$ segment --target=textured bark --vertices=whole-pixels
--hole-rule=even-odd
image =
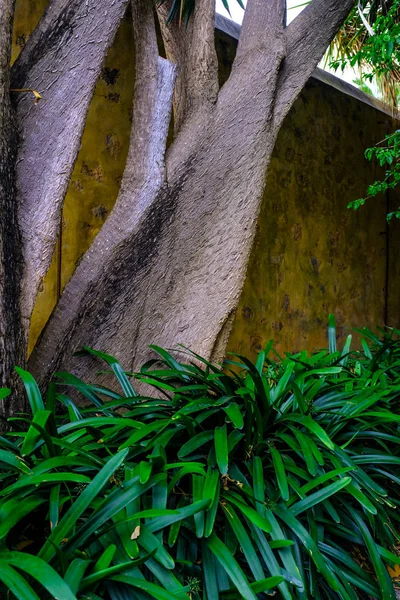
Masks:
[[[16,139],[9,93],[9,70],[11,50],[11,36],[14,7],[14,0],[0,0],[0,218],[0,386],[9,386],[12,382],[13,367],[18,363],[23,365],[22,342],[22,333],[18,302],[19,294],[19,284],[21,273],[21,262],[15,192],[14,170],[16,151]],[[0,401],[0,418],[7,417],[10,413],[10,400]],[[16,411],[24,408],[22,398],[13,400],[13,409]],[[4,425],[0,423],[0,431]]]
[[[197,110],[186,109],[184,124],[167,157],[167,182],[152,195],[146,195],[145,210],[135,210],[130,226],[126,226],[123,215],[129,220],[127,212],[119,213],[119,238],[109,236],[100,244],[101,234],[68,285],[30,362],[30,368],[45,380],[60,363],[83,376],[92,375],[93,363],[73,360],[72,352],[84,344],[94,345],[118,356],[126,368],[136,369],[150,354],[146,349],[150,342],[173,348],[180,342],[207,357],[222,358],[230,325],[241,291],[252,245],[269,162],[282,120],[315,67],[342,20],[353,4],[352,0],[325,0],[325,7],[331,21],[318,20],[319,28],[314,47],[307,35],[308,23],[304,20],[285,30],[282,14],[283,1],[249,0],[247,17],[239,52],[229,79],[220,92],[217,103],[203,102]],[[270,32],[257,37],[263,8],[273,7]],[[321,2],[314,0],[308,15],[309,19],[318,18]],[[124,185],[121,194],[128,199],[130,190]],[[90,278],[91,268],[96,275]],[[312,66],[302,64],[308,60]]]
[[[51,361],[52,368],[59,364],[58,358],[61,348],[67,349],[76,331],[75,327],[79,322],[81,328],[85,328],[83,336],[89,344],[93,338],[86,331],[86,324],[92,323],[91,314],[95,315],[99,305],[108,312],[109,303],[114,305],[116,318],[122,324],[125,305],[125,290],[133,290],[133,281],[129,282],[131,266],[135,264],[136,247],[133,241],[149,210],[149,206],[157,196],[163,194],[166,174],[164,160],[172,107],[172,100],[177,68],[167,60],[158,57],[156,35],[152,5],[146,0],[135,0],[132,6],[133,21],[135,36],[135,87],[132,126],[129,152],[119,195],[112,212],[75,272],[72,283],[67,284],[58,316],[52,321],[56,325],[60,316],[65,323],[58,333],[50,325],[42,336],[48,341],[37,349],[31,359],[31,368],[38,372],[33,366],[47,360],[47,353],[51,346],[54,357]],[[150,234],[145,232],[146,242],[150,242]],[[46,347],[46,358],[41,353],[41,348]],[[69,328],[63,328],[69,322]],[[126,270],[122,274],[121,267]]]
[[[263,52],[270,46],[271,42],[282,44],[286,19],[286,0],[252,0],[247,8],[245,13],[238,47],[236,57],[236,64],[239,64],[250,53],[252,56],[254,52]]]
[[[174,128],[176,135],[183,125],[195,112],[213,105],[217,101],[218,89],[218,64],[214,42],[215,0],[203,0],[196,2],[194,12],[188,24],[180,23],[175,20],[169,24],[165,24],[171,5],[171,0],[167,1],[157,7],[160,26],[167,58],[178,66],[178,75],[174,95]]]
[[[24,268],[22,283],[21,309],[24,326],[27,335],[31,315],[39,286],[50,265],[59,229],[62,205],[79,147],[89,105],[105,54],[113,39],[117,28],[125,10],[127,0],[102,0],[101,4],[96,0],[53,0],[14,66],[12,70],[12,88],[31,88],[39,91],[43,98],[36,106],[30,94],[15,94],[17,118],[20,131],[20,144],[18,156],[17,181],[20,226],[22,237]]]
[[[331,1],[321,0],[313,0],[287,28],[287,57],[284,64],[277,92],[279,103],[274,117],[277,123],[281,122],[289,111],[293,90],[303,87],[314,71],[328,46],[336,34],[340,26],[346,18],[354,4],[352,0]]]

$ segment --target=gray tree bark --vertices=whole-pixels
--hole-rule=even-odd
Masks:
[[[22,238],[23,268],[21,298],[21,312],[26,339],[28,334],[31,316],[39,287],[50,265],[59,230],[62,206],[83,132],[87,112],[106,52],[113,40],[128,0],[104,0],[100,3],[96,0],[53,0],[14,65],[12,71],[12,88],[37,90],[44,98],[37,104],[33,103],[31,94],[15,93],[16,112],[20,136],[17,164],[18,213]]]
[[[148,344],[152,342],[169,348],[181,343],[208,358],[222,359],[245,275],[270,159],[278,132],[284,117],[317,65],[329,43],[353,5],[353,0],[314,0],[288,28],[284,24],[285,0],[249,0],[237,55],[229,80],[217,95],[209,33],[214,17],[212,9],[201,14],[198,27],[206,32],[197,57],[184,51],[188,42],[178,30],[163,31],[168,52],[181,70],[175,103],[178,124],[176,138],[166,157],[166,178],[162,185],[150,185],[149,178],[128,175],[138,170],[132,162],[138,142],[133,131],[131,149],[120,197],[112,214],[70,281],[29,363],[30,369],[44,381],[61,365],[85,377],[93,376],[94,362],[73,359],[72,353],[84,344],[92,345],[118,356],[126,368],[135,370],[149,357]],[[161,99],[167,75],[160,77],[158,88],[159,107],[152,118],[166,113],[168,94]],[[194,80],[188,93],[185,84],[188,78]],[[166,90],[171,91],[170,79]]]

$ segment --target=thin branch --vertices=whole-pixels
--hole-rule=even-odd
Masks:
[[[91,98],[100,73],[105,54],[112,42],[126,7],[127,0],[104,0],[100,3],[96,0],[53,0],[12,69],[12,88],[37,90],[43,98],[38,105],[33,104],[31,94],[14,93],[21,140],[18,157],[17,178],[20,229],[22,236],[24,260],[24,271],[22,289],[22,314],[27,329],[39,286],[49,267],[58,235],[62,206],[80,143]]]
[[[157,10],[167,58],[178,66],[178,74],[174,97],[174,127],[177,134],[186,119],[205,106],[213,105],[216,101],[218,93],[218,64],[215,47],[214,37],[215,0],[203,0],[196,2],[194,12],[188,24],[181,24],[175,21],[167,25],[166,20],[171,4],[170,0],[158,6]]]
[[[286,0],[248,0],[245,13],[235,60],[234,67],[241,63],[246,56],[257,50],[261,51],[272,44],[276,44],[278,37],[282,38],[286,24]]]
[[[135,43],[135,81],[132,122],[129,152],[118,198],[111,214],[103,228],[106,232],[114,224],[121,233],[121,223],[125,223],[124,230],[128,231],[146,204],[142,193],[145,188],[145,198],[152,197],[165,182],[165,154],[172,107],[172,98],[176,76],[176,67],[169,61],[159,57],[157,40],[152,3],[147,0],[132,0],[132,12]],[[100,232],[99,237],[110,234]]]

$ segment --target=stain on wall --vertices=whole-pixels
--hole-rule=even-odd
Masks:
[[[367,186],[377,174],[363,156],[365,148],[382,139],[394,124],[387,115],[314,79],[308,84],[285,121],[278,138],[268,178],[249,268],[233,327],[228,349],[252,357],[273,337],[280,351],[293,351],[305,346],[310,350],[326,346],[326,322],[329,311],[337,316],[339,345],[355,325],[399,324],[399,296],[400,266],[399,262],[400,226],[396,223],[388,228],[385,220],[386,204],[379,200],[373,201],[357,214],[346,209],[348,201],[363,195]],[[132,26],[127,13],[106,59],[90,108],[80,150],[64,205],[60,236],[52,264],[39,294],[32,320],[30,343],[32,349],[62,290],[85,252],[106,219],[116,200],[128,150],[134,78]],[[42,14],[49,0],[17,0],[13,54],[15,58]],[[217,31],[217,46],[220,62],[219,76],[222,83],[226,79],[235,53],[236,41],[221,31]],[[396,198],[388,198],[388,202],[400,203]]]

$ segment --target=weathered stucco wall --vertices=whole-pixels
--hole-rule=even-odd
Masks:
[[[269,339],[274,338],[280,350],[313,349],[326,345],[326,322],[329,311],[336,313],[341,340],[355,326],[399,323],[399,293],[400,267],[397,259],[400,241],[398,224],[388,229],[385,221],[386,207],[383,201],[372,202],[356,214],[345,209],[348,201],[362,195],[376,173],[363,158],[364,148],[383,138],[393,125],[388,115],[313,78],[304,90],[284,124],[278,139],[269,175],[249,269],[228,349],[252,357]],[[69,277],[106,218],[116,199],[128,149],[134,74],[131,22],[128,15],[124,20],[107,58],[92,101],[80,151],[64,206],[60,238],[51,267],[39,295],[32,321],[30,348],[35,343]],[[17,14],[14,35],[14,59],[47,4],[47,0],[17,0]],[[221,81],[226,78],[235,50],[235,41],[220,30],[217,34]]]
[[[346,210],[348,202],[364,195],[368,183],[380,175],[363,157],[364,149],[381,140],[393,125],[389,116],[318,81],[313,78],[302,93],[282,127],[274,154],[257,229],[257,236],[228,349],[253,358],[272,337],[276,340],[278,351],[294,351],[302,348],[315,349],[327,346],[327,315],[331,312],[336,314],[340,346],[354,327],[384,325],[399,326],[399,268],[393,251],[388,274],[388,229],[385,217],[387,209],[385,200],[372,200],[359,212]],[[393,223],[389,228],[391,245],[399,239],[399,223]],[[390,274],[390,312],[387,307],[388,287],[387,278]]]

